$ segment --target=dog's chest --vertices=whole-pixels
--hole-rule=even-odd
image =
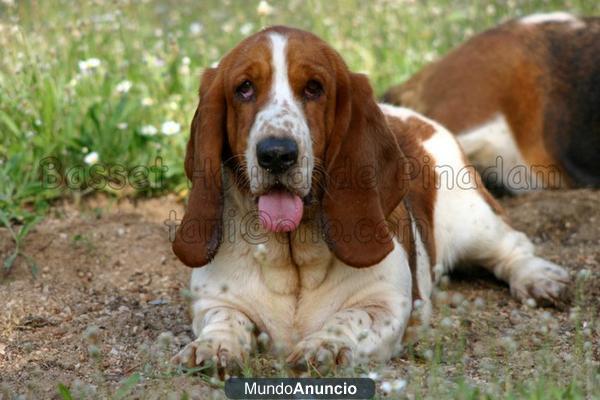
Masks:
[[[287,347],[298,338],[320,328],[329,315],[335,312],[340,303],[332,294],[332,288],[324,289],[330,286],[331,273],[334,268],[334,258],[318,232],[309,224],[303,224],[292,234],[278,234],[264,233],[257,235],[251,240],[247,232],[241,230],[235,234],[225,231],[224,240],[215,259],[209,265],[193,271],[192,280],[192,289],[199,298],[196,304],[209,304],[213,306],[220,303],[224,306],[242,310],[257,326],[260,331],[266,331],[274,341]],[[239,227],[244,224],[231,224]]]

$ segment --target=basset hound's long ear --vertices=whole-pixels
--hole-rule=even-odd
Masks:
[[[183,263],[191,267],[200,267],[210,262],[216,253],[221,241],[222,233],[222,223],[223,201],[221,167],[223,144],[225,133],[225,126],[226,104],[223,89],[222,79],[218,69],[208,69],[203,73],[200,91],[200,100],[191,125],[191,130],[185,157],[185,171],[187,176],[192,182],[186,212],[178,229],[172,247],[174,252]]]
[[[373,92],[366,76],[351,73],[346,77],[339,77],[336,97],[336,118],[334,132],[326,150],[325,166],[327,170],[328,180],[323,199],[322,222],[327,243],[332,252],[343,262],[354,267],[366,267],[378,264],[393,248],[393,237],[386,219],[401,201],[408,187],[407,172],[407,162],[380,109],[374,99]]]

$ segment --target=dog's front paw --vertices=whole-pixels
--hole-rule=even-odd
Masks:
[[[342,340],[336,340],[314,337],[305,339],[298,343],[293,351],[287,358],[287,363],[292,369],[300,371],[306,371],[311,369],[315,369],[324,374],[337,366],[348,366],[352,364],[352,351],[350,346]]]
[[[541,303],[550,303],[556,306],[560,306],[568,300],[568,292],[569,274],[561,267],[553,263],[537,257],[526,261],[516,271],[510,282],[511,293],[517,298],[522,301],[532,298]]]
[[[234,374],[239,372],[244,363],[248,358],[249,350],[243,347],[240,340],[236,340],[234,335],[220,332],[219,335],[211,336],[206,336],[202,335],[192,342],[187,345],[176,355],[172,358],[171,362],[175,364],[187,366],[189,368],[199,367],[212,365],[218,372],[221,377],[225,374]]]

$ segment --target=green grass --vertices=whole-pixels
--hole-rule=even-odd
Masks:
[[[189,122],[197,101],[196,94],[202,69],[217,61],[242,38],[266,25],[286,24],[310,30],[321,36],[339,50],[353,70],[368,73],[378,94],[391,84],[401,82],[421,67],[472,35],[504,20],[533,12],[563,9],[584,14],[599,13],[600,4],[592,0],[563,1],[432,1],[427,3],[408,1],[374,1],[367,7],[358,0],[273,2],[270,15],[259,15],[256,1],[149,1],[137,2],[52,0],[41,2],[20,1],[13,5],[8,0],[0,2],[0,205],[12,223],[20,224],[32,218],[30,214],[43,214],[49,201],[59,198],[76,198],[99,191],[118,196],[152,196],[172,190],[185,192],[186,184],[182,168],[182,160]],[[161,135],[161,124],[172,120],[181,126],[181,133],[171,136]],[[86,167],[85,156],[96,152],[104,170],[94,172]],[[125,81],[131,83],[128,91],[118,91],[119,84]],[[159,133],[153,137],[145,135],[152,125]]]

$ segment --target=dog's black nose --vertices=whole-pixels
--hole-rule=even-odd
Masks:
[[[285,172],[297,162],[298,154],[298,146],[294,140],[285,138],[268,137],[259,141],[256,147],[256,152],[259,165],[263,168],[274,174],[279,174]]]

